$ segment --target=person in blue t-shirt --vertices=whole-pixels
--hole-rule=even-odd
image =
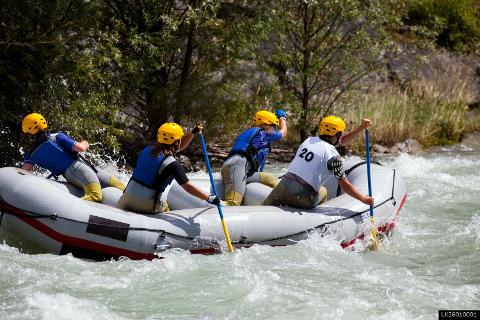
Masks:
[[[32,170],[34,165],[44,168],[50,171],[52,175],[56,177],[61,175],[68,181],[74,185],[83,189],[86,195],[82,199],[90,201],[101,202],[102,198],[102,187],[111,186],[115,187],[123,191],[126,187],[117,177],[95,168],[78,154],[84,152],[89,148],[89,144],[86,140],[78,142],[73,139],[64,133],[59,131],[47,131],[48,126],[46,121],[42,115],[37,113],[33,113],[26,116],[22,122],[22,131],[32,137],[32,143],[27,149],[24,155],[24,162],[22,168],[28,171]]]
[[[271,111],[264,110],[258,111],[253,118],[254,125],[249,129],[240,134],[235,141],[233,146],[230,151],[227,159],[223,165],[221,171],[224,186],[225,198],[226,205],[241,205],[245,192],[246,184],[253,182],[259,182],[273,188],[279,183],[277,179],[272,173],[262,172],[270,150],[270,143],[279,141],[287,135],[286,112],[280,108],[274,115]],[[279,125],[279,131],[274,130]]]

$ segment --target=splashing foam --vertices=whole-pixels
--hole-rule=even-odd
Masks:
[[[37,292],[27,298],[27,305],[34,310],[29,310],[30,315],[36,318],[40,315],[40,318],[45,319],[77,319],[81,320],[88,319],[123,319],[111,311],[106,307],[94,301],[85,299],[81,299],[65,294],[50,294],[41,292]]]

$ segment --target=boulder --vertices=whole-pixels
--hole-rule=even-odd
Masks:
[[[372,150],[377,153],[379,154],[383,154],[390,153],[390,152],[389,148],[378,144],[373,144],[372,146]]]
[[[413,139],[407,139],[406,141],[397,143],[392,147],[390,148],[377,144],[372,144],[372,149],[375,153],[380,154],[395,154],[402,153],[419,154],[423,152],[423,148],[421,144],[417,140]]]
[[[184,167],[186,172],[192,172],[194,171],[194,167],[192,164],[192,163],[188,157],[184,155],[179,155],[178,154],[177,159]]]
[[[423,152],[423,148],[422,146],[417,140],[408,138],[405,142],[396,143],[391,149],[390,147],[390,153],[402,153],[419,154]]]
[[[200,171],[207,172],[206,166],[204,162],[199,160],[193,163],[193,171],[195,172]]]
[[[462,139],[460,143],[465,146],[470,147],[474,149],[479,149],[480,151],[480,132],[473,132],[475,133],[470,133],[465,135]]]

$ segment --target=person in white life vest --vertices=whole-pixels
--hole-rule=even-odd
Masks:
[[[298,208],[307,209],[313,208],[327,200],[327,190],[322,185],[326,178],[332,175],[338,180],[338,184],[347,194],[360,201],[368,205],[373,205],[375,200],[371,197],[363,194],[350,183],[344,172],[341,158],[334,146],[341,140],[342,134],[346,127],[344,122],[341,118],[334,116],[327,116],[320,123],[318,136],[310,137],[303,142],[298,149],[294,158],[288,168],[288,172],[284,175],[279,183],[272,191],[267,198],[263,201],[262,205],[285,205]],[[365,121],[364,125],[370,125],[370,121]]]
[[[187,192],[211,204],[217,205],[221,204],[220,200],[217,196],[208,194],[190,182],[181,163],[175,159],[176,153],[186,148],[193,139],[194,135],[202,129],[202,125],[197,125],[193,130],[185,135],[181,126],[172,122],[161,125],[157,132],[157,143],[148,146],[143,149],[139,156],[131,178],[123,194],[117,204],[117,208],[128,210],[140,213],[155,213],[164,212],[169,210],[167,203],[162,201],[161,197],[167,186],[175,179],[178,184]]]
[[[264,110],[258,111],[253,118],[253,126],[239,135],[235,141],[221,170],[222,177],[224,188],[226,204],[230,206],[235,205],[241,205],[245,192],[246,184],[254,182],[259,182],[273,188],[278,184],[278,180],[272,173],[262,172],[266,162],[270,149],[271,142],[279,141],[287,136],[286,112],[279,108],[274,115],[271,111]],[[274,130],[279,125],[279,131]]]
[[[22,131],[30,137],[30,143],[24,155],[24,162],[22,168],[30,172],[35,165],[46,169],[50,171],[52,176],[57,177],[61,175],[69,182],[78,187],[84,189],[85,195],[82,199],[90,201],[99,202],[102,200],[102,187],[112,186],[124,191],[125,186],[116,176],[111,175],[104,171],[96,169],[79,154],[88,150],[90,144],[86,141],[76,141],[64,133],[59,131],[47,131],[48,126],[46,120],[41,114],[36,113],[32,113],[23,118],[22,124]]]

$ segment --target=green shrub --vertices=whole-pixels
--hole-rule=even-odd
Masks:
[[[438,45],[457,52],[468,53],[474,52],[480,42],[480,3],[476,0],[414,0],[410,2],[407,16],[404,21],[407,25],[427,28],[436,33],[435,41]]]

